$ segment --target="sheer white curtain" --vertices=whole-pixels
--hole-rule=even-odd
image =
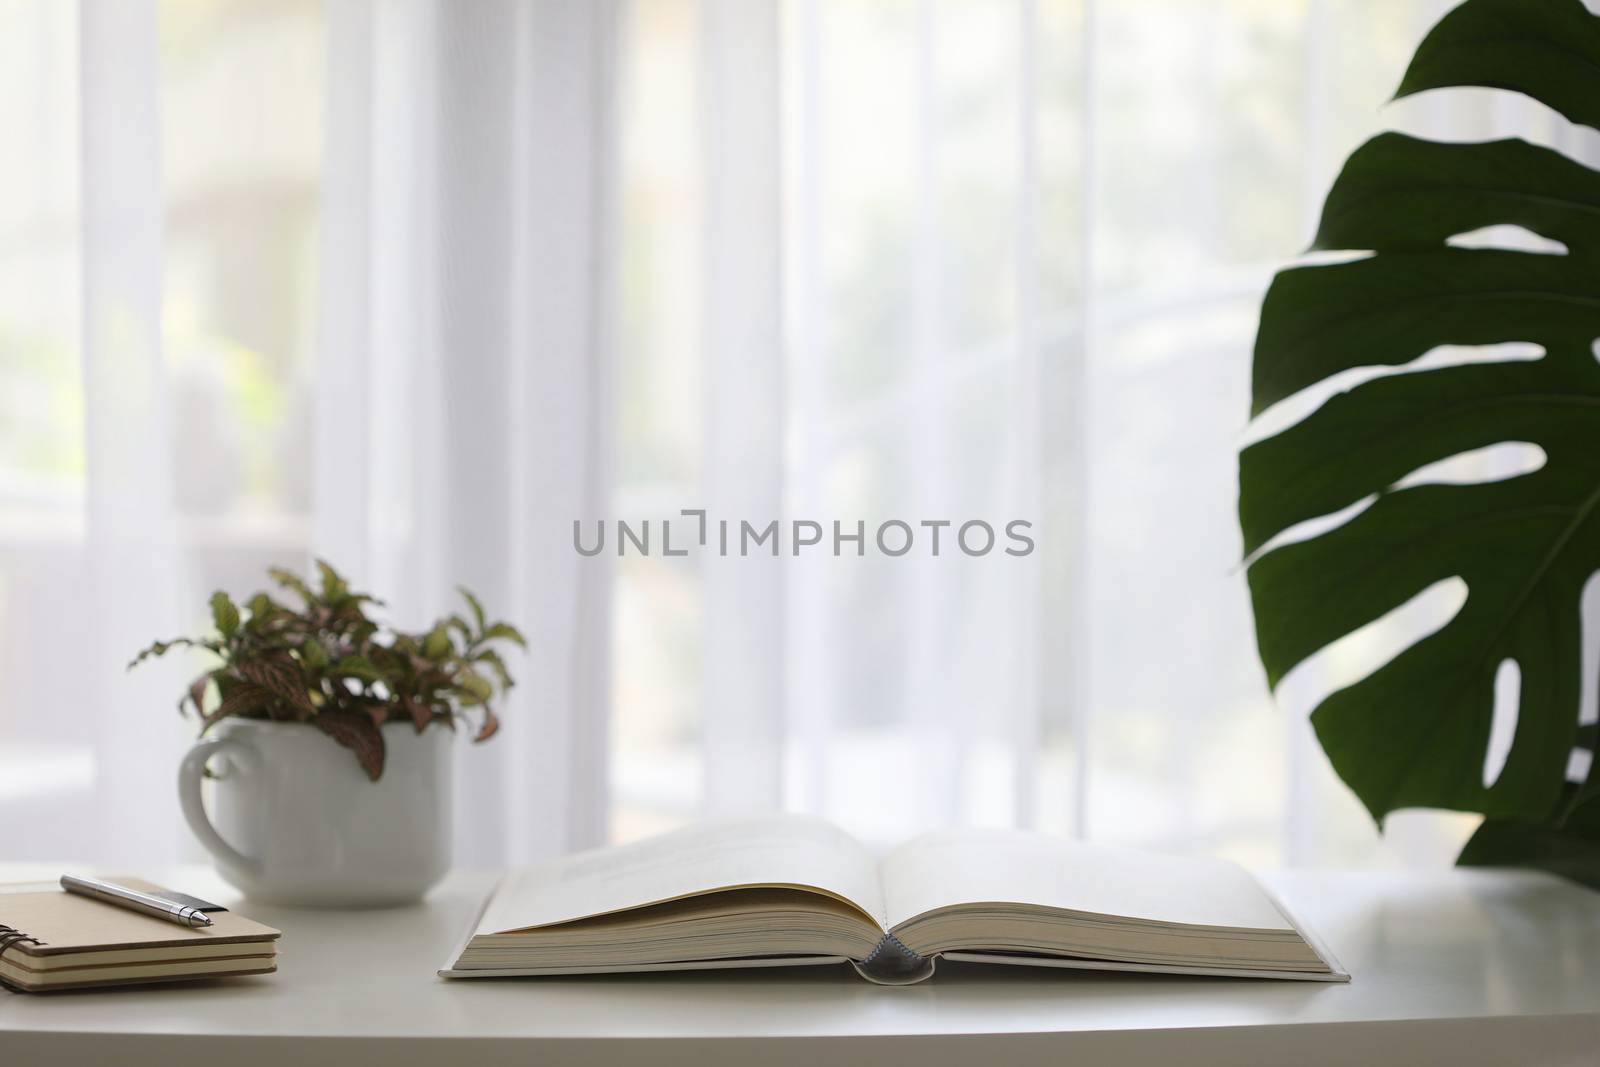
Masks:
[[[1517,134],[1594,156],[1592,137],[1501,93],[1441,93],[1383,108],[1439,0],[996,0],[992,2],[296,0],[279,5],[36,0],[0,7],[0,124],[28,164],[0,171],[0,823],[0,855],[148,862],[187,855],[170,776],[191,728],[169,712],[186,664],[123,675],[124,659],[149,637],[203,625],[206,593],[254,588],[265,565],[328,555],[412,626],[449,607],[459,581],[526,630],[531,641],[500,739],[460,750],[459,861],[514,862],[715,813],[782,807],[823,813],[880,842],[950,822],[1030,825],[1113,840],[1219,851],[1252,862],[1444,861],[1471,821],[1432,814],[1396,817],[1385,844],[1329,772],[1302,720],[1307,707],[1381,646],[1347,649],[1300,674],[1275,706],[1255,660],[1233,511],[1255,312],[1271,271],[1303,249],[1327,184],[1348,150],[1385,125],[1462,139]],[[781,553],[663,555],[660,522],[687,544],[685,510],[785,530]],[[653,522],[654,552],[581,556],[572,547],[572,522]],[[965,521],[986,520],[1002,541],[979,558],[954,542]],[[914,533],[912,551],[890,556],[874,536],[891,519]],[[1005,555],[1004,526],[1031,521],[1032,554]],[[793,556],[794,522],[817,522],[823,543]]]
[[[0,336],[16,412],[68,395],[62,427],[43,413],[6,427],[3,619],[10,684],[0,710],[0,822],[27,830],[5,834],[4,853],[147,864],[196,854],[176,810],[174,768],[194,728],[171,711],[198,659],[122,672],[133,652],[156,637],[202,628],[208,589],[259,589],[267,564],[302,566],[321,554],[388,600],[391,617],[412,627],[459,608],[458,582],[524,629],[531,649],[512,664],[519,681],[493,745],[459,747],[457,862],[481,867],[592,845],[605,835],[610,591],[607,567],[579,568],[569,522],[607,507],[612,427],[614,102],[618,12],[610,3],[336,2],[212,7],[87,1],[17,5],[2,12],[22,112],[8,128],[34,131],[12,159],[33,157],[37,171],[8,167]],[[49,120],[36,129],[21,120],[32,107]],[[54,122],[77,134],[57,144]]]
[[[1072,341],[1045,354],[1042,290],[1077,306],[1075,284],[1041,266],[1047,165],[1057,194],[1071,164],[1055,146],[1077,140],[1075,120],[1044,130],[1038,103],[1045,49],[1076,65],[1076,6],[1048,32],[1035,5],[704,4],[634,4],[627,28],[622,119],[622,259],[631,269],[622,303],[639,327],[623,337],[617,514],[630,521],[673,519],[683,508],[705,508],[710,523],[780,525],[778,556],[715,545],[684,560],[619,557],[619,658],[650,685],[618,684],[614,833],[624,837],[697,814],[783,807],[825,813],[876,839],[955,821],[1034,823],[1046,688],[1062,722],[1078,707],[1070,647],[1047,654],[1046,588],[1076,547],[1073,523],[1046,521],[1047,478],[1072,480],[1072,431],[1059,440],[1046,432],[1081,356]],[[1029,521],[1039,549],[1025,558],[1005,554],[1007,522]],[[986,522],[999,543],[972,556],[957,544],[962,525]],[[815,523],[816,546],[794,545],[795,523]]]
[[[1248,359],[1260,296],[1272,273],[1305,248],[1327,187],[1346,153],[1385,126],[1460,140],[1505,135],[1573,141],[1572,128],[1537,105],[1491,92],[1444,93],[1384,108],[1417,41],[1449,3],[1271,3],[1158,0],[725,4],[635,4],[625,47],[622,257],[635,281],[623,302],[643,325],[624,337],[618,510],[636,520],[701,505],[728,519],[866,522],[868,555],[673,560],[619,559],[619,662],[647,671],[651,685],[619,683],[615,831],[624,837],[708,811],[784,806],[830,815],[867,837],[887,841],[951,821],[1030,825],[1106,839],[1220,851],[1254,862],[1447,862],[1472,820],[1433,812],[1398,815],[1385,842],[1329,771],[1304,722],[1319,696],[1380,660],[1420,617],[1319,659],[1272,701],[1256,661],[1234,512],[1236,452],[1248,439]],[[1024,559],[929,554],[923,520],[1032,520],[1038,550]],[[923,538],[904,558],[873,550],[872,531],[886,519],[906,520]]]
[[[114,861],[130,861],[141,855],[170,853],[180,836],[168,775],[177,751],[169,736],[153,735],[129,705],[166,702],[174,680],[170,667],[125,682],[117,672],[152,632],[169,632],[176,621],[172,488],[161,317],[163,265],[160,129],[154,4],[86,6],[81,23],[80,139],[83,180],[81,195],[81,333],[88,482],[85,501],[87,585],[80,603],[89,608],[84,630],[92,680],[89,695],[96,767],[95,808],[103,814],[93,846]]]
[[[530,648],[507,714],[503,742],[458,752],[458,861],[483,864],[563,851],[599,840],[604,825],[609,589],[605,568],[582,568],[570,547],[570,520],[600,508],[608,487],[611,416],[611,208],[615,11],[611,4],[519,3],[450,4],[339,0],[328,7],[328,111],[321,283],[322,333],[315,374],[313,550],[342,563],[363,586],[387,591],[394,612],[418,625],[451,609],[459,582],[526,627]]]

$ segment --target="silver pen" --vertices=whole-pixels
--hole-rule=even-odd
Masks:
[[[207,927],[213,924],[211,918],[200,909],[144,891],[100,880],[64,874],[59,881],[64,890],[189,927]]]

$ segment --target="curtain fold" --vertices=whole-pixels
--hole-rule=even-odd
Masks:
[[[813,2],[795,6],[781,56],[793,69],[764,72],[784,86],[785,275],[785,440],[773,453],[782,466],[792,515],[822,523],[824,545],[788,562],[786,767],[796,774],[787,803],[826,813],[872,839],[888,841],[952,822],[1032,825],[1039,809],[1044,712],[1045,618],[1060,606],[1044,600],[1044,561],[1069,539],[1076,516],[1045,516],[1045,462],[1055,445],[1042,434],[1041,410],[1068,425],[1081,416],[1081,396],[1047,393],[1046,362],[1062,355],[1040,328],[1041,300],[1037,248],[1071,244],[1061,227],[1062,189],[1040,180],[1077,160],[1056,155],[1041,163],[1036,62],[1072,69],[1078,57],[1038,38],[1038,10],[1025,2],[964,9],[925,1],[874,15],[841,5]],[[1024,520],[1048,552],[1008,556],[1006,526]]]
[[[460,606],[455,584],[475,590],[492,613],[524,624],[529,642],[496,744],[457,750],[457,861],[481,865],[561,852],[603,837],[609,585],[603,560],[583,560],[570,549],[570,522],[603,510],[608,497],[611,370],[607,347],[611,279],[609,168],[615,7],[530,0],[469,5],[342,0],[331,11],[322,339],[315,401],[318,442],[315,549],[345,563],[362,586],[393,592],[392,611],[413,627]]]
[[[571,546],[571,521],[591,522],[612,509],[617,427],[618,238],[617,233],[617,57],[623,12],[614,0],[578,5],[542,0],[519,8],[516,61],[512,274],[514,363],[508,399],[517,447],[512,453],[513,589],[530,629],[526,684],[519,688],[521,728],[506,757],[514,767],[510,859],[524,859],[596,844],[608,837],[613,575],[609,561],[580,559]]]
[[[702,7],[701,109],[703,174],[702,361],[704,417],[701,502],[710,522],[728,521],[734,540],[742,544],[745,521],[758,533],[776,520],[780,528],[777,560],[765,544],[750,555],[701,556],[704,609],[703,695],[704,805],[709,812],[774,810],[783,804],[787,715],[787,538],[780,532],[786,509],[784,350],[781,311],[783,244],[780,93],[782,70],[778,5],[725,0],[708,0]]]
[[[178,662],[148,663],[126,678],[122,669],[139,647],[176,632],[178,586],[167,387],[162,332],[163,248],[160,69],[154,0],[112,5],[86,0],[79,6],[81,328],[86,441],[87,599],[56,640],[87,631],[92,688],[98,834],[94,850],[109,863],[173,854],[183,836],[172,775],[184,742],[164,710],[188,683]]]

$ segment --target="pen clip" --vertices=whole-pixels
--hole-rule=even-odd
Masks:
[[[202,912],[224,912],[228,910],[225,906],[212,903],[191,895],[164,888],[159,895],[164,899],[183,905],[191,907]]]

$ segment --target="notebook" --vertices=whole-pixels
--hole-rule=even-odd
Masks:
[[[1323,981],[1349,980],[1333,956],[1244,869],[1218,858],[1170,856],[1005,830],[956,830],[924,836],[878,857],[837,827],[809,816],[780,816],[708,823],[639,843],[588,852],[510,874],[500,882],[439,974],[455,978],[851,963],[864,978],[885,984],[908,984],[930,977],[939,958],[994,964]]]
[[[281,932],[228,911],[209,911],[213,926],[193,929],[67,892],[46,883],[0,886],[0,983],[16,990],[28,992],[240,975],[271,973],[276,969],[276,942]],[[117,877],[118,883],[162,893],[167,890],[140,879]]]

